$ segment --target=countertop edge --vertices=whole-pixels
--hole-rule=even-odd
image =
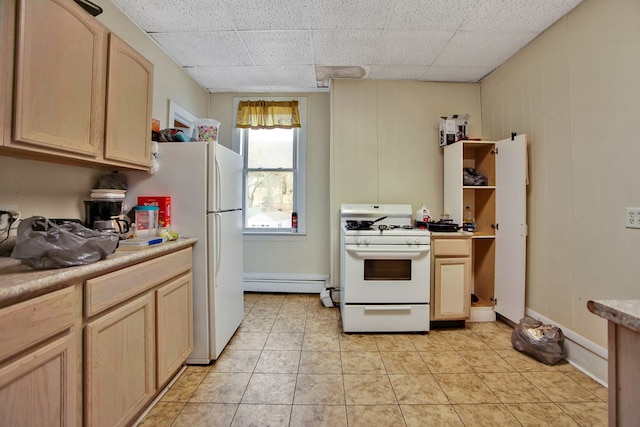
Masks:
[[[192,246],[197,242],[197,238],[181,238],[175,241],[167,242],[144,249],[136,250],[118,250],[103,260],[91,264],[60,269],[42,270],[32,269],[16,260],[11,259],[5,269],[0,269],[0,308],[4,307],[78,283],[87,279],[93,277],[137,263]]]
[[[592,313],[636,332],[640,332],[640,300],[590,300],[587,304],[588,309]]]

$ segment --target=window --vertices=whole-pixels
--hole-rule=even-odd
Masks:
[[[244,231],[250,233],[291,234],[292,211],[298,214],[298,233],[305,233],[305,136],[304,101],[299,105],[301,128],[289,129],[234,129],[234,138],[241,145],[244,156]],[[237,113],[237,104],[241,99],[237,97],[235,110]]]

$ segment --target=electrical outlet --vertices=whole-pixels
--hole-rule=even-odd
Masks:
[[[640,228],[640,208],[634,207],[626,207],[625,226],[627,228]]]

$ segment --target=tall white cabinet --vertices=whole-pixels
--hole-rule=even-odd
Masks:
[[[464,211],[467,205],[471,208],[477,228],[472,237],[472,292],[480,300],[472,304],[470,320],[495,320],[495,312],[516,324],[524,316],[525,300],[526,238],[527,232],[526,213],[527,157],[527,140],[525,134],[499,141],[461,141],[444,147],[444,211],[449,214],[455,223],[462,224]],[[463,169],[470,166],[488,178],[488,186],[463,186]]]

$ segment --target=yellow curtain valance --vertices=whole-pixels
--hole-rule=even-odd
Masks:
[[[300,128],[300,120],[298,108],[298,101],[267,101],[261,100],[257,101],[239,101],[236,128],[265,129],[281,128],[285,129],[296,128]]]

